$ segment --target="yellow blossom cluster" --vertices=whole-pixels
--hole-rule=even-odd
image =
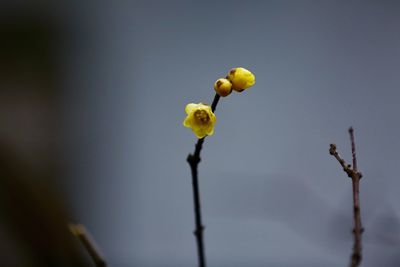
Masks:
[[[194,104],[196,103],[191,103],[186,106],[185,111],[187,114],[187,116],[183,122],[184,126],[192,129],[196,137],[200,139],[213,134],[214,130],[214,126],[216,122],[216,117],[212,110],[210,106],[202,103]],[[214,85],[214,89],[218,95],[223,97],[227,96],[234,90],[238,92],[241,92],[255,84],[255,77],[253,73],[242,67],[230,69],[230,71],[226,78],[221,78],[216,81]]]
[[[239,68],[234,68],[230,70],[229,74],[225,78],[221,78],[216,81],[214,85],[214,90],[215,88],[216,93],[223,97],[227,96],[234,90],[238,92],[241,92],[255,84],[255,77],[253,73],[246,69],[241,67],[237,67]]]

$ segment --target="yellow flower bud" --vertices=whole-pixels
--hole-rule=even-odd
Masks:
[[[223,97],[228,96],[232,91],[232,85],[230,81],[224,78],[221,78],[217,80],[214,85],[214,90],[215,88],[216,93]]]
[[[231,69],[227,77],[228,80],[232,83],[232,87],[234,91],[240,92],[254,85],[255,83],[255,76],[251,72],[244,68],[240,67],[232,69]]]
[[[201,103],[197,104],[191,103],[186,106],[185,111],[187,114],[187,116],[183,122],[184,126],[192,129],[197,138],[202,138],[208,135],[210,136],[213,135],[214,130],[214,126],[216,122],[216,116],[212,111],[210,106]]]

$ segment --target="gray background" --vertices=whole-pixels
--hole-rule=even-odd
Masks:
[[[243,66],[256,74],[256,86],[240,94],[234,93],[220,101],[216,112],[217,122],[214,136],[206,138],[199,170],[208,266],[298,266],[344,266],[348,264],[352,247],[352,227],[351,182],[327,151],[332,141],[346,160],[351,160],[348,126],[355,127],[359,166],[364,175],[361,184],[362,219],[366,230],[363,236],[363,266],[400,266],[399,190],[398,168],[399,162],[398,90],[400,83],[400,3],[393,1],[236,1],[204,2],[146,1],[116,2],[97,1],[83,3],[71,2],[54,6],[45,5],[37,9],[60,22],[65,29],[59,59],[63,73],[60,124],[63,130],[61,150],[67,171],[61,182],[77,220],[88,227],[111,266],[197,266],[190,171],[185,158],[194,148],[195,136],[182,125],[185,104],[192,102],[211,103],[214,93],[212,86],[215,80],[226,75],[230,68]]]

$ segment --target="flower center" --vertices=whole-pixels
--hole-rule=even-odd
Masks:
[[[201,124],[205,124],[209,122],[210,118],[207,112],[203,110],[196,110],[194,113],[195,120],[199,123]]]

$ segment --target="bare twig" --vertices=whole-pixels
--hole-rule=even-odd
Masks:
[[[107,265],[104,259],[101,254],[96,247],[93,240],[90,237],[84,225],[80,224],[69,224],[70,231],[77,237],[78,237],[81,242],[87,251],[97,267],[106,267]]]
[[[191,168],[192,177],[193,195],[194,204],[195,222],[195,227],[194,234],[196,238],[197,244],[198,255],[199,267],[206,267],[204,246],[203,237],[204,226],[202,224],[200,198],[198,180],[198,165],[201,160],[200,154],[205,137],[198,140],[195,146],[195,150],[193,154],[188,154],[187,160]],[[220,96],[216,93],[211,107],[213,112],[214,112],[218,103]]]
[[[353,193],[353,204],[354,226],[353,232],[354,236],[354,241],[353,252],[351,258],[350,267],[357,267],[361,263],[362,255],[361,235],[364,230],[361,223],[360,205],[359,192],[359,183],[362,176],[361,172],[358,171],[357,166],[356,151],[355,146],[354,135],[354,131],[352,127],[350,127],[349,132],[351,144],[352,154],[353,167],[349,164],[348,164],[341,158],[336,149],[336,144],[331,144],[329,150],[330,154],[334,156],[338,161],[343,168],[347,175],[352,179]]]

